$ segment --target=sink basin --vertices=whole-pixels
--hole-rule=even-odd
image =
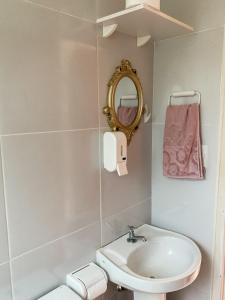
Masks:
[[[193,241],[182,235],[148,225],[143,225],[135,230],[135,234],[145,236],[147,241],[140,240],[135,243],[128,243],[126,234],[113,242],[98,250],[96,254],[97,263],[107,272],[111,281],[130,290],[134,291],[134,299],[166,299],[166,293],[182,289],[192,283],[199,274],[201,262],[201,254],[199,249]]]

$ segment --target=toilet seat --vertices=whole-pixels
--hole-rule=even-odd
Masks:
[[[59,287],[52,291],[46,295],[42,297],[37,299],[38,300],[81,300],[83,299],[79,296],[69,288],[67,286],[63,285]]]

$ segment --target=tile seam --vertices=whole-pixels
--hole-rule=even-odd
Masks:
[[[200,30],[185,34],[172,37],[159,40],[156,41],[156,43],[170,40],[177,39],[185,37],[187,37],[203,33],[213,31],[224,29],[225,26],[224,25],[220,25],[222,26],[212,27]]]
[[[68,13],[64,11],[60,10],[47,6],[43,4],[36,3],[31,0],[22,0],[22,2],[38,7],[48,10],[52,12],[54,12],[61,15],[70,17],[76,19],[78,19],[85,22],[89,22],[88,23],[96,25],[96,20],[92,20],[88,19],[78,16]]]
[[[1,267],[10,263],[10,260],[6,260],[5,262],[1,263],[0,262],[0,267]]]
[[[57,238],[57,239],[52,240],[42,244],[39,246],[31,249],[11,258],[10,261],[13,262],[25,256],[35,252],[53,244],[64,239],[69,238],[69,237],[74,235],[80,232],[89,228],[91,228],[96,225],[100,223],[99,221],[95,221],[95,222],[89,224],[74,231],[66,234]]]
[[[93,127],[95,128],[83,128],[73,129],[57,130],[41,131],[27,132],[17,133],[5,134],[1,134],[0,137],[7,137],[18,136],[33,135],[50,134],[62,133],[79,132],[91,131],[98,130],[98,127]]]
[[[97,50],[96,54],[97,64],[97,80],[98,98],[98,123],[99,129],[98,127],[99,139],[99,176],[100,180],[99,184],[100,194],[100,200],[99,198],[100,204],[100,226],[101,246],[103,242],[103,223],[102,204],[102,175],[101,164],[102,160],[101,141],[101,126],[100,107],[100,73],[99,54],[99,45],[98,32],[96,31]]]
[[[212,127],[217,126],[217,124],[207,123],[203,123],[202,122],[201,127]],[[152,125],[155,126],[164,126],[165,124],[165,122],[153,122]]]
[[[130,209],[134,208],[142,204],[143,204],[149,200],[151,200],[151,197],[147,197],[146,199],[145,197],[145,200],[140,201],[137,203],[128,207],[127,208],[122,210],[118,213],[113,214],[108,216],[103,217],[103,221],[104,220],[108,218],[118,216],[127,211]]]
[[[7,229],[8,248],[9,262],[10,275],[11,289],[12,299],[14,299],[15,298],[14,289],[12,270],[12,260],[11,262],[12,254],[12,249],[9,231],[9,217],[7,201],[6,181],[5,174],[5,162],[3,148],[2,137],[0,137],[0,151],[2,166],[1,165],[2,171],[3,190],[3,192],[5,208],[6,223]]]

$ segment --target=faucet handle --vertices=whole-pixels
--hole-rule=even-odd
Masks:
[[[128,226],[128,227],[130,231],[134,231],[136,228],[135,226],[129,225]]]

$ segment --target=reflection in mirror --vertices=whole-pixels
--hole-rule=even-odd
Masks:
[[[115,96],[115,110],[117,114],[117,117],[119,121],[123,126],[127,126],[132,124],[136,117],[138,109],[138,99],[137,90],[135,85],[133,81],[128,77],[123,77],[119,82],[116,89]]]

